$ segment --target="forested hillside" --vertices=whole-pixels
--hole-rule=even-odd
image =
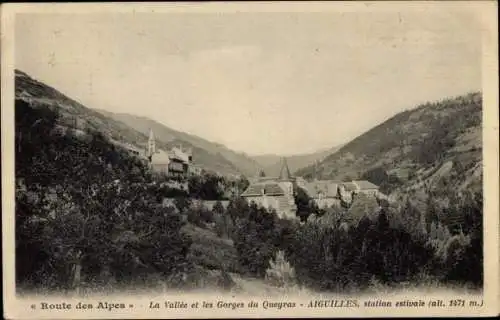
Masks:
[[[122,122],[144,134],[148,134],[150,128],[153,129],[157,139],[169,146],[181,144],[187,147],[192,147],[195,155],[193,161],[207,169],[224,173],[237,174],[241,173],[247,176],[251,176],[258,172],[259,165],[255,161],[244,154],[235,152],[220,144],[208,141],[202,138],[172,129],[158,122],[145,117],[138,116],[120,113],[113,113],[101,110],[98,111],[109,117]]]
[[[400,113],[356,138],[319,163],[316,171],[320,178],[344,180],[355,179],[367,179],[381,186],[381,190],[385,193],[399,195],[410,192],[417,195],[431,191],[440,192],[444,187],[459,190],[477,190],[481,188],[482,166],[482,140],[481,136],[482,106],[482,93],[472,93],[462,96],[423,104],[414,109]],[[297,171],[297,174],[312,177],[315,171],[313,165]]]
[[[66,127],[74,129],[81,133],[98,131],[115,140],[126,142],[139,147],[145,145],[147,141],[147,136],[142,134],[122,123],[109,118],[95,111],[84,106],[78,102],[66,96],[55,89],[47,85],[32,78],[25,73],[19,70],[15,70],[15,95],[17,99],[27,102],[32,107],[47,107],[58,112],[57,124]]]

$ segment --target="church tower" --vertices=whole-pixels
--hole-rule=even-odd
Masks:
[[[285,212],[285,216],[291,217],[295,217],[295,215],[297,208],[295,202],[295,198],[294,198],[296,190],[295,181],[291,174],[285,156],[282,159],[282,165],[278,182],[281,187],[285,193],[285,194],[281,200],[277,200],[280,202],[279,208],[280,206],[280,211]]]
[[[286,158],[282,157],[282,165],[279,178],[279,181],[282,186],[287,193],[293,195],[294,191],[294,186],[293,179],[292,177],[287,163]]]
[[[282,160],[282,165],[280,173],[279,179],[283,181],[289,181],[291,180],[291,176],[289,168],[285,157],[283,157]]]
[[[152,129],[150,129],[148,143],[147,155],[146,155],[150,162],[152,161],[152,157],[156,152],[156,150],[155,137]]]

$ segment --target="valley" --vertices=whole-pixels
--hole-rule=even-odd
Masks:
[[[171,129],[151,119],[90,109],[20,71],[16,71],[16,155],[16,281],[22,290],[55,290],[80,293],[95,290],[100,292],[133,286],[146,287],[160,284],[169,290],[216,290],[244,293],[320,292],[341,293],[365,292],[379,288],[391,290],[405,283],[440,287],[454,285],[477,288],[482,286],[482,228],[481,93],[474,93],[424,104],[400,113],[344,145],[312,154],[286,157],[290,168],[282,169],[280,155],[253,157],[232,151],[222,145]],[[166,150],[178,144],[192,148],[193,162],[205,169],[202,173],[179,178],[190,187],[180,191],[168,184],[174,178],[154,174],[141,152],[132,153],[121,145],[134,146],[138,151],[147,148],[149,129],[155,131],[157,148]],[[274,209],[245,200],[241,193],[259,170],[267,171],[263,181],[279,175],[290,183],[290,205],[299,207],[300,219],[281,218]],[[305,194],[297,195],[291,181],[303,183],[325,180],[380,187],[389,199],[382,199],[363,193],[346,194],[352,199],[320,208]]]

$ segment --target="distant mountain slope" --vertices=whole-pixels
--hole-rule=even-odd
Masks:
[[[53,88],[32,78],[25,73],[19,70],[15,70],[15,96],[16,100],[25,100],[31,107],[46,106],[58,112],[60,125],[71,127],[83,131],[98,131],[116,140],[125,141],[139,147],[143,145],[147,142],[147,136],[142,134],[122,123],[109,118],[95,111],[84,106],[78,102],[70,98]]]
[[[140,131],[126,123],[102,113],[86,107],[80,103],[70,98],[53,88],[32,78],[28,75],[20,70],[15,70],[15,91],[16,99],[26,101],[31,107],[46,106],[57,111],[59,115],[59,124],[65,127],[76,129],[82,132],[97,131],[114,140],[127,143],[135,146],[140,149],[144,149],[146,145],[148,137],[148,132]],[[158,147],[164,149],[168,148],[173,145],[181,143],[186,147],[192,146],[196,163],[205,169],[225,174],[240,174],[241,172],[235,165],[221,154],[213,153],[181,139],[181,135],[178,135],[166,142],[158,141]],[[168,128],[162,128],[162,131],[154,127],[156,133],[168,131]]]
[[[199,161],[210,167],[221,167],[218,169],[227,171],[229,169],[235,173],[240,172],[248,176],[252,176],[258,171],[259,165],[256,161],[244,154],[235,152],[220,144],[206,140],[197,136],[178,131],[170,128],[149,118],[121,113],[113,113],[102,110],[97,110],[107,116],[124,123],[144,134],[148,134],[150,128],[153,130],[158,140],[168,144],[181,144],[195,148],[194,162]],[[215,162],[221,162],[218,164]]]
[[[329,155],[337,151],[341,147],[334,147],[329,149],[318,151],[313,153],[296,155],[286,156],[287,163],[292,173],[297,170],[310,165],[317,161],[321,161],[322,160]],[[266,175],[271,176],[275,176],[279,175],[281,167],[281,160],[282,156],[269,154],[270,155],[260,155],[252,157],[255,161],[259,163],[261,167],[264,171]]]
[[[344,180],[355,178],[365,178],[382,186],[385,192],[397,195],[422,192],[447,188],[461,189],[482,188],[482,136],[481,132],[482,106],[482,93],[471,93],[466,95],[421,105],[414,109],[402,112],[353,140],[319,163],[316,170],[320,178]],[[307,177],[313,177],[315,170],[312,165],[299,170],[298,174]]]

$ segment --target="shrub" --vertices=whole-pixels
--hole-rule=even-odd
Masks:
[[[274,260],[270,259],[269,263],[269,267],[266,271],[265,278],[267,282],[274,286],[281,287],[292,287],[296,285],[296,277],[294,268],[290,264],[285,258],[285,253],[281,250],[276,253]]]

